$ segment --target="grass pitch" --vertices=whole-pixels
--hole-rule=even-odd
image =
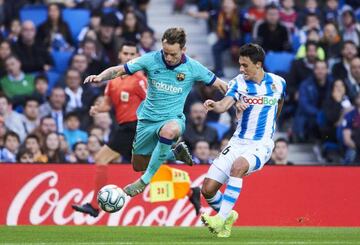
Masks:
[[[135,244],[202,244],[206,245],[223,244],[250,244],[254,245],[261,244],[325,244],[360,244],[360,228],[297,228],[257,227],[244,227],[234,228],[231,238],[218,238],[213,235],[205,228],[161,227],[115,227],[93,226],[22,226],[12,227],[0,226],[0,244],[105,244],[124,244],[128,245]]]

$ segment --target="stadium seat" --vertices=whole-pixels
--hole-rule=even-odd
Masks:
[[[284,73],[288,73],[290,69],[291,63],[293,60],[295,56],[294,54],[286,52],[268,52],[265,58],[265,67],[267,71],[275,73],[277,72]]]
[[[52,51],[51,54],[54,61],[54,70],[59,73],[61,73],[65,72],[69,65],[69,62],[72,56],[73,52],[65,51]]]
[[[48,82],[48,94],[51,90],[56,84],[60,78],[61,74],[58,73],[58,72],[51,70],[46,73],[48,80],[49,84]]]
[[[62,15],[64,20],[69,26],[72,36],[73,40],[76,42],[79,34],[83,27],[88,25],[90,20],[90,11],[86,9],[64,9],[62,13]]]
[[[215,129],[216,129],[216,130],[218,134],[218,140],[221,141],[225,133],[229,130],[229,126],[225,125],[221,123],[215,122],[208,122],[207,125]]]
[[[292,34],[291,38],[292,40],[292,50],[294,54],[296,54],[300,46],[301,46],[300,39],[299,35],[295,34]]]
[[[31,20],[34,24],[37,27],[46,20],[47,16],[47,8],[44,6],[29,6],[21,9],[19,14],[20,16],[20,21],[23,22],[27,20]]]

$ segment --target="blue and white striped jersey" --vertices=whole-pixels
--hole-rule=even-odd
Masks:
[[[259,140],[266,140],[272,138],[276,127],[276,116],[278,109],[278,101],[285,96],[286,86],[285,80],[280,76],[270,73],[265,73],[264,79],[262,80],[261,84],[257,84],[256,82],[244,79],[242,73],[230,81],[228,87],[229,87],[226,95],[235,99],[236,101],[241,100],[249,104],[248,108],[240,114],[236,131],[235,131],[234,136],[242,139]]]

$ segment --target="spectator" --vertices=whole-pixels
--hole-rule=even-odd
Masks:
[[[15,111],[12,110],[11,105],[9,100],[5,95],[1,94],[0,95],[0,115],[4,121],[5,122],[5,126],[7,129],[17,133],[19,136],[21,141],[23,141],[26,135],[24,128],[22,124],[21,115]]]
[[[277,7],[273,4],[266,6],[265,19],[256,23],[253,30],[253,40],[257,43],[263,47],[266,52],[271,51],[287,51],[291,49],[290,42],[290,34],[288,30],[280,21],[279,11]]]
[[[12,54],[11,45],[9,41],[3,40],[5,41],[1,41],[0,46],[0,77],[2,77],[6,75],[5,62],[6,58],[10,56]]]
[[[323,36],[320,40],[320,46],[324,49],[327,61],[328,59],[329,61],[329,67],[332,67],[330,63],[330,62],[333,63],[332,59],[333,60],[339,57],[341,50],[341,38],[338,32],[336,25],[333,23],[328,23],[324,25]],[[332,0],[330,1],[334,1],[336,0]]]
[[[297,13],[295,9],[295,5],[294,0],[282,0],[281,2],[281,6],[282,6],[279,12],[280,20],[283,25],[292,33],[296,32],[295,31],[296,26],[295,25],[297,17]]]
[[[319,44],[320,38],[319,32],[315,29],[310,29],[307,33],[306,42],[307,42],[311,41],[316,43]],[[304,44],[302,44],[298,49],[296,54],[296,58],[298,59],[303,58],[306,56],[306,48]],[[320,46],[318,44],[317,51],[317,56],[316,58],[320,60],[325,60],[325,53],[324,49]]]
[[[89,136],[95,136],[102,142],[104,142],[104,133],[103,129],[97,126],[93,126],[87,131],[89,132]]]
[[[101,113],[98,113],[94,118],[94,126],[96,127],[100,127],[103,131],[103,141],[108,143],[110,135],[111,132],[112,120],[110,116],[109,112],[105,112]]]
[[[35,128],[39,126],[40,120],[39,103],[37,99],[32,97],[29,97],[25,102],[23,114],[21,115],[22,120],[21,121],[24,127],[25,133],[28,134],[34,130]]]
[[[44,145],[44,143],[46,135],[52,132],[56,132],[57,130],[55,121],[49,114],[48,116],[42,117],[40,120],[40,125],[33,130],[32,134],[33,134],[37,136],[39,140],[41,145]]]
[[[23,70],[27,73],[43,71],[48,71],[53,63],[52,59],[45,46],[43,46],[40,42],[36,41],[36,29],[34,23],[31,21],[25,21],[22,25],[21,35],[18,41],[13,46],[14,53],[19,57],[22,65]]]
[[[241,44],[240,21],[240,13],[238,9],[234,0],[224,0],[221,7],[220,11],[214,14],[214,16],[210,18],[217,18],[216,32],[218,40],[213,46],[212,49],[213,57],[215,65],[214,71],[218,77],[224,77],[223,67],[222,54],[225,50],[230,49],[232,57],[238,59],[238,51]]]
[[[136,16],[138,20],[143,26],[147,28],[149,27],[148,24],[147,12],[150,1],[151,0],[137,0],[136,3],[136,7],[134,10]]]
[[[305,8],[301,11],[299,13],[297,20],[297,26],[300,28],[305,25],[306,25],[307,21],[308,21],[307,18],[309,15],[322,17],[322,13],[320,9],[319,7],[318,9],[318,4],[317,0],[306,0],[305,3]],[[320,24],[322,21],[322,20],[318,20]]]
[[[44,46],[50,50],[67,50],[71,48],[72,43],[72,39],[70,29],[66,22],[62,18],[60,5],[52,3],[48,5],[48,16],[45,22],[38,27],[38,37],[41,42],[43,42]]]
[[[46,154],[48,159],[48,163],[65,163],[65,156],[64,152],[61,151],[60,139],[58,134],[54,132],[52,132],[47,135],[45,139],[44,150],[44,151]]]
[[[12,43],[16,43],[18,41],[21,31],[21,24],[19,19],[15,18],[11,20],[10,27],[10,31],[8,35],[7,36],[7,40]]]
[[[295,164],[289,161],[288,160],[288,147],[289,145],[287,140],[283,138],[280,138],[275,141],[275,145],[270,161],[267,163],[270,165],[293,165]]]
[[[97,51],[97,42],[93,40],[89,39],[87,39],[83,42],[81,52],[86,56],[88,65],[87,69],[87,73],[90,74],[99,74],[102,70],[106,69],[105,68],[104,64],[100,61],[100,59],[99,55]]]
[[[65,80],[66,86],[64,90],[66,95],[68,99],[68,101],[66,105],[66,112],[70,112],[76,110],[76,109],[80,109],[84,106],[83,102],[84,98],[84,92],[82,87],[81,86],[82,78],[81,80],[80,72],[76,70],[70,69],[66,72]]]
[[[246,12],[244,16],[245,21],[243,22],[242,29],[247,33],[251,33],[252,30],[255,23],[264,19],[265,18],[265,14],[266,0],[251,0],[251,5]]]
[[[33,95],[37,98],[39,99],[39,103],[42,104],[47,100],[47,95],[49,87],[49,82],[47,77],[41,74],[40,74],[35,77],[35,91]]]
[[[11,98],[18,95],[31,95],[34,91],[35,88],[34,83],[34,76],[26,74],[21,70],[21,62],[15,55],[11,55],[6,58],[5,63],[7,74],[8,75],[0,79],[0,84],[1,88],[5,95]]]
[[[354,101],[358,93],[360,93],[360,59],[359,57],[355,57],[350,63],[350,77],[349,75],[347,79],[345,79],[345,83],[347,88],[349,97],[350,97],[351,101]]]
[[[60,151],[62,151],[65,155],[65,160],[66,158],[66,157],[69,153],[70,149],[65,137],[64,134],[58,133],[58,135],[60,143]]]
[[[326,0],[326,5],[323,12],[324,16],[323,18],[325,23],[329,23],[336,24],[338,20],[339,14],[339,9],[338,11],[339,5],[339,1],[337,0]]]
[[[113,65],[117,64],[117,54],[121,44],[121,40],[116,36],[115,35],[115,29],[118,25],[118,21],[117,17],[112,14],[108,14],[101,17],[100,30],[98,34],[98,40],[100,44],[101,48],[102,56],[102,61],[107,65]]]
[[[8,162],[8,163],[12,162],[16,162],[16,156],[18,149],[20,145],[20,139],[18,135],[14,132],[10,131],[6,133],[4,139],[4,148],[0,148],[0,162]]]
[[[142,55],[149,52],[154,51],[155,40],[154,33],[153,31],[149,29],[144,29],[146,30],[142,31],[140,35],[139,50],[140,55]]]
[[[134,43],[138,44],[140,39],[140,34],[144,28],[143,27],[141,23],[138,20],[134,12],[130,11],[130,12],[125,13],[123,22],[122,27],[122,36],[125,40],[126,41],[134,42]]]
[[[28,149],[24,147],[21,147],[16,157],[17,158],[17,162],[22,163],[34,163],[34,156],[32,152]]]
[[[344,160],[345,164],[353,164],[356,156],[356,146],[355,141],[359,141],[353,137],[356,136],[355,132],[357,132],[360,128],[360,93],[359,93],[356,98],[354,104],[355,108],[351,111],[345,114],[343,124],[343,128],[342,135],[344,144],[346,148],[345,158]]]
[[[200,140],[195,143],[193,154],[193,160],[194,164],[210,164],[212,163],[212,159],[210,157],[210,147],[209,142],[208,142],[205,140]]]
[[[360,25],[356,20],[355,12],[354,11],[350,6],[346,5],[342,8],[341,12],[340,25],[340,30],[342,38],[344,41],[351,40],[358,48],[360,45]]]
[[[66,127],[64,130],[64,134],[65,138],[68,143],[70,148],[72,148],[75,143],[80,141],[83,142],[87,142],[87,137],[88,139],[87,133],[81,130],[80,129],[80,120],[78,115],[77,112],[71,112],[67,114],[66,113],[65,122]]]
[[[319,35],[320,36],[322,36],[322,29],[320,23],[319,16],[313,13],[309,13],[306,17],[306,21],[304,26],[300,29],[298,34],[299,38],[301,44],[306,43],[307,39],[307,33],[311,30],[315,29]]]
[[[56,124],[57,132],[63,133],[63,126],[64,110],[66,106],[66,98],[65,93],[63,88],[59,87],[54,87],[51,92],[51,94],[48,102],[45,103],[40,106],[40,117],[43,117],[49,115],[55,120]]]
[[[89,152],[87,146],[84,142],[78,142],[74,144],[73,149],[74,154],[73,155],[71,161],[72,159],[72,163],[89,163]]]
[[[47,163],[48,160],[47,156],[42,153],[41,148],[40,142],[38,137],[37,136],[33,134],[29,134],[26,138],[24,142],[24,144],[25,148],[29,149],[32,154],[33,154],[35,163]]]
[[[350,76],[350,72],[351,74],[350,68],[350,64],[352,59],[354,58],[358,55],[358,51],[356,45],[353,41],[347,40],[348,41],[344,41],[341,50],[341,54],[342,58],[341,61],[335,64],[332,69],[332,76],[335,78],[341,79],[343,80]]]
[[[306,50],[306,56],[303,58],[298,60],[294,60],[291,65],[290,71],[288,76],[287,85],[287,91],[289,95],[285,104],[285,108],[289,108],[283,111],[288,114],[293,117],[294,109],[296,108],[299,96],[299,89],[300,83],[306,79],[307,77],[311,76],[313,71],[316,60],[317,52],[317,44],[314,42],[307,42],[305,46]]]
[[[183,135],[183,139],[189,147],[191,151],[195,149],[195,143],[200,140],[204,140],[209,142],[210,146],[214,145],[218,143],[218,136],[216,130],[206,125],[206,113],[207,113],[205,108],[201,102],[197,102],[192,104],[190,108],[190,113],[184,134]]]
[[[90,23],[81,30],[78,36],[78,42],[82,42],[87,39],[84,38],[91,32],[90,36],[94,36],[95,40],[96,38],[96,33],[99,32],[100,28],[101,12],[100,10],[94,10],[96,11],[92,11],[90,18]]]
[[[103,144],[101,140],[97,136],[93,135],[89,135],[87,145],[87,147],[89,151],[89,162],[91,163],[95,163],[95,156],[100,150]]]
[[[337,128],[341,125],[341,121],[345,113],[349,112],[352,108],[351,103],[347,95],[345,83],[339,79],[333,82],[331,86],[330,92],[324,102],[322,110],[324,114],[322,119],[323,121],[320,125],[321,136],[322,140],[323,146],[322,154],[328,162],[341,162],[340,142],[338,140],[338,134]]]
[[[72,57],[70,65],[70,69],[75,70],[79,72],[81,76],[81,80],[82,80],[89,75],[91,74],[89,73],[88,72],[88,62],[87,57],[83,54],[79,53],[77,54],[76,54]]]
[[[302,142],[308,140],[312,137],[319,137],[319,129],[317,124],[317,120],[319,117],[323,102],[323,98],[325,98],[330,84],[330,78],[327,74],[328,71],[326,61],[316,61],[314,69],[314,75],[303,81],[300,86],[299,91],[299,102],[293,126],[294,126],[294,132],[297,139]]]

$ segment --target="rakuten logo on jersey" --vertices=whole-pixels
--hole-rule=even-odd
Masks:
[[[174,93],[182,93],[183,89],[181,87],[177,87],[172,85],[161,82],[159,82],[155,80],[151,80],[152,85],[157,89],[163,91]]]
[[[254,97],[242,96],[242,101],[250,105],[260,105],[273,106],[277,104],[278,100],[276,98],[268,97]]]

